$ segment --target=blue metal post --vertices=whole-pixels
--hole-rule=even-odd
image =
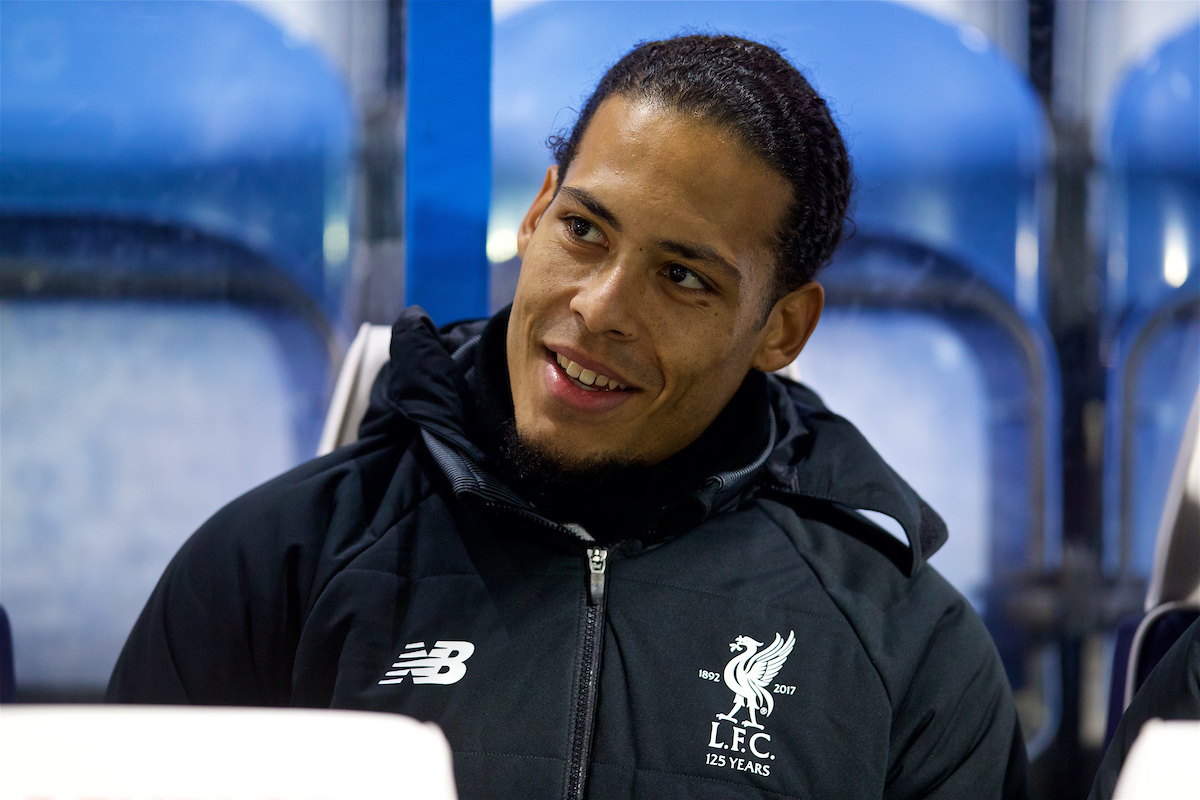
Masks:
[[[485,244],[491,190],[490,137],[491,4],[485,0],[408,0],[406,34],[405,250],[406,303],[423,306],[437,324],[487,315],[488,267]]]

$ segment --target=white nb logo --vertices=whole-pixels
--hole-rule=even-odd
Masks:
[[[475,647],[473,643],[465,641],[439,641],[426,652],[424,642],[409,643],[379,684],[397,684],[403,682],[406,676],[411,676],[414,684],[454,684],[463,678],[466,672],[465,662],[474,653]]]

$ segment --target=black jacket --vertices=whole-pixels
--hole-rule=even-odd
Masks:
[[[436,332],[420,310],[409,310],[395,325],[390,362],[376,383],[360,441],[295,469],[227,505],[186,542],[167,570],[128,640],[109,685],[110,701],[330,707],[392,711],[439,723],[454,750],[456,776],[462,798],[987,798],[1024,796],[1026,757],[1009,687],[990,637],[970,605],[924,561],[946,538],[941,519],[884,463],[849,423],[826,410],[814,393],[792,382],[760,375],[765,446],[747,463],[711,476],[670,502],[653,531],[601,547],[581,528],[549,520],[496,477],[476,436],[468,435],[480,322]],[[877,510],[900,521],[908,535],[907,547],[854,510]]]

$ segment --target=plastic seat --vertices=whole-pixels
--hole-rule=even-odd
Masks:
[[[5,445],[0,459],[2,598],[11,617],[23,697],[36,700],[97,699],[123,642],[166,563],[193,530],[228,500],[310,456],[316,445],[337,353],[343,288],[348,275],[346,218],[354,150],[349,96],[335,70],[312,47],[299,46],[263,16],[240,3],[27,3],[2,1],[0,127],[4,132],[0,204],[0,435]]]
[[[1143,617],[1126,622],[1118,631],[1113,664],[1107,731],[1107,738],[1111,739],[1122,714],[1159,660],[1200,615],[1200,395],[1199,391],[1195,396],[1162,511]]]
[[[1105,339],[1103,344],[1108,371],[1104,477],[1104,550],[1106,571],[1122,578],[1144,580],[1151,574],[1161,515],[1188,414],[1200,380],[1200,88],[1200,22],[1169,39],[1129,73],[1114,101],[1107,147],[1107,296],[1104,311]]]
[[[238,243],[275,265],[331,319],[339,316],[341,289],[348,277],[348,218],[355,143],[351,101],[338,73],[315,49],[292,40],[282,29],[243,3],[181,2],[164,6],[154,2],[91,3],[68,0],[47,4],[0,0],[5,68],[0,73],[0,126],[4,131],[4,158],[0,162],[0,213],[7,219],[68,219],[73,222],[134,220],[187,230]]]
[[[363,323],[343,360],[327,414],[316,454],[320,456],[358,440],[358,430],[369,404],[371,390],[377,375],[390,358],[391,327]]]

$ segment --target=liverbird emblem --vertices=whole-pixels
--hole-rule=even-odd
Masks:
[[[736,723],[737,712],[744,706],[748,709],[749,718],[742,723],[744,727],[763,728],[757,721],[757,712],[761,711],[765,718],[773,712],[773,697],[769,687],[789,656],[795,643],[793,630],[785,642],[777,632],[773,644],[760,651],[763,643],[741,634],[730,645],[730,651],[743,651],[730,660],[724,670],[724,682],[735,693],[735,703],[729,714],[717,714],[717,718]]]

